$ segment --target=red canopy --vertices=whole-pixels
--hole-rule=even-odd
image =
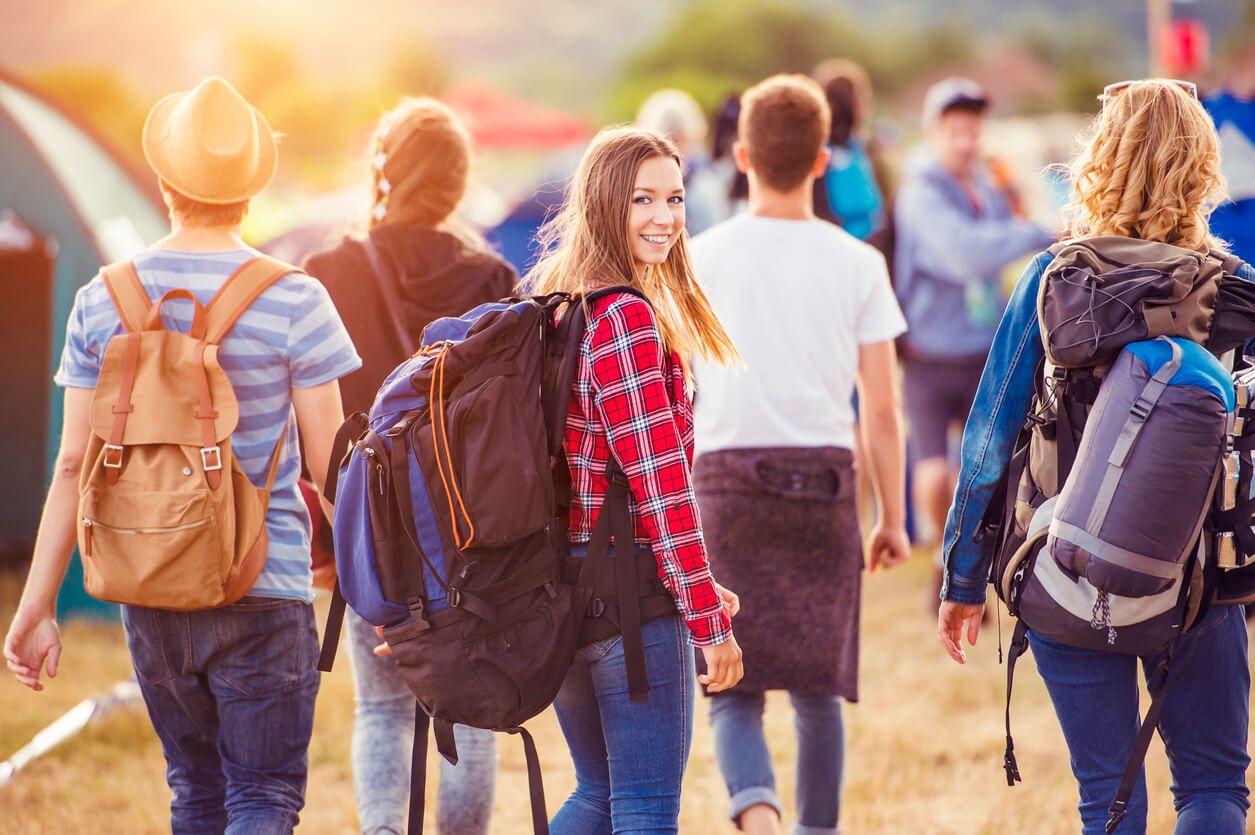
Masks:
[[[441,98],[464,118],[478,147],[498,149],[549,149],[561,147],[585,140],[593,133],[593,126],[584,119],[556,109],[511,97],[490,88],[478,86],[462,86],[450,90]]]

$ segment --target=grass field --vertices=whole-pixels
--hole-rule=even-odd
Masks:
[[[919,556],[902,570],[868,577],[863,622],[861,704],[846,706],[847,762],[841,825],[845,833],[1060,833],[1077,831],[1076,794],[1062,738],[1030,656],[1025,656],[1017,682],[1013,720],[1023,784],[1008,790],[1001,769],[1003,668],[998,665],[993,621],[964,669],[956,666],[941,651],[922,609],[929,561]],[[142,710],[116,714],[35,763],[0,791],[0,833],[144,833],[168,831],[168,795],[160,747]],[[41,694],[30,693],[5,674],[0,680],[0,757],[6,757],[80,699],[105,690],[130,674],[128,656],[118,627],[73,623],[65,628],[61,675]],[[308,799],[299,831],[329,835],[356,831],[349,754],[353,706],[351,678],[343,654],[335,672],[323,678],[311,751]],[[727,797],[714,762],[705,706],[699,696],[697,732],[683,793],[682,833],[733,833],[724,816]],[[493,832],[502,835],[530,832],[525,769],[519,740],[503,736]],[[540,747],[550,812],[554,812],[574,783],[557,723],[549,712],[530,724]],[[771,700],[766,723],[785,806],[792,805],[793,724],[786,698]],[[1173,821],[1166,759],[1157,739],[1148,761],[1152,833],[1171,832]],[[18,578],[0,579],[0,620],[7,626],[17,596]]]

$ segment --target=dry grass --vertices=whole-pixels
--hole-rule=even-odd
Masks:
[[[1025,783],[1007,790],[1001,770],[1003,669],[998,666],[992,625],[964,670],[950,663],[935,642],[932,623],[922,614],[927,561],[919,557],[899,572],[868,578],[863,635],[862,703],[846,708],[847,773],[842,815],[843,831],[850,833],[1060,833],[1077,831],[1076,792],[1061,735],[1029,654],[1018,679],[1014,713],[1017,751]],[[164,762],[156,739],[142,711],[114,716],[35,763],[0,793],[0,833],[168,832]],[[28,692],[6,676],[0,678],[0,754],[6,756],[83,697],[104,690],[131,672],[119,628],[73,623],[66,628],[63,674],[41,695]],[[346,662],[323,682],[312,747],[308,801],[300,831],[307,833],[353,833],[355,818],[349,759],[353,691]],[[697,733],[685,783],[681,828],[686,833],[733,832],[724,819],[726,794],[713,759],[705,706],[699,697]],[[501,737],[501,765],[493,831],[502,835],[529,832],[525,769],[518,739]],[[555,810],[574,782],[556,721],[548,713],[531,723],[541,749],[550,812]],[[772,699],[766,726],[786,807],[792,804],[793,725],[786,699]],[[1151,832],[1171,832],[1173,820],[1165,756],[1157,741],[1150,754]],[[16,596],[16,579],[0,582],[0,621],[7,624]]]

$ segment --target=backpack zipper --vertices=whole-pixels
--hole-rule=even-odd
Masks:
[[[385,496],[384,465],[378,458],[373,448],[368,446],[363,448],[363,455],[369,459],[375,467],[378,480],[378,486],[380,497]]]
[[[84,556],[92,556],[92,529],[98,527],[115,534],[124,535],[146,535],[166,533],[176,533],[209,525],[212,520],[208,518],[177,526],[154,528],[119,528],[96,521],[84,516],[80,521],[85,531]]]

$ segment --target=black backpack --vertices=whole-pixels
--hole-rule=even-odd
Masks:
[[[417,697],[408,830],[422,832],[428,723],[432,726],[439,753],[456,765],[453,723],[522,735],[526,753],[534,832],[549,832],[535,741],[521,725],[551,705],[581,644],[623,632],[632,698],[648,695],[639,624],[676,608],[658,580],[654,559],[615,559],[616,571],[600,571],[614,535],[621,556],[631,555],[634,536],[627,479],[613,460],[608,473],[611,484],[584,559],[570,559],[566,513],[571,481],[563,446],[567,413],[586,324],[586,306],[604,295],[638,290],[613,286],[581,298],[559,294],[484,304],[460,317],[436,320],[423,331],[422,347],[384,381],[369,415],[355,414],[340,427],[329,468],[327,496],[335,502],[334,526],[338,577],[319,666],[331,670],[346,602],[368,623],[380,626],[402,677]]]

